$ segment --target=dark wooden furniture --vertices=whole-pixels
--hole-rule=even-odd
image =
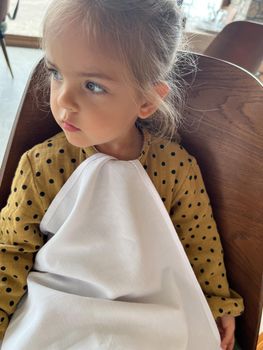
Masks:
[[[249,21],[236,21],[227,25],[223,29],[214,39],[207,48],[204,53],[206,55],[228,61],[246,69],[250,72],[256,74],[263,59],[263,24]]]
[[[198,55],[198,72],[187,77],[191,84],[188,88],[188,98],[184,122],[181,128],[182,141],[185,146],[197,159],[203,172],[207,188],[221,235],[225,253],[225,260],[231,286],[245,298],[245,313],[238,319],[237,330],[237,339],[243,350],[255,350],[256,346],[263,301],[262,289],[263,245],[263,86],[254,76],[234,65],[214,58]],[[22,153],[36,144],[48,138],[60,130],[53,120],[50,110],[33,104],[32,90],[35,79],[39,79],[34,73],[30,80],[21,104],[11,135],[0,173],[0,208],[5,205],[10,188],[12,179],[19,159]]]
[[[231,286],[244,297],[245,305],[245,313],[238,319],[237,332],[238,341],[243,350],[255,350],[262,310],[263,294],[262,274],[263,270],[263,168],[263,86],[256,78],[244,70],[232,64],[213,58],[200,56],[197,75],[194,83],[189,91],[189,97],[184,126],[181,131],[183,143],[189,151],[195,155],[204,174],[204,178],[221,235],[225,254],[225,260]]]

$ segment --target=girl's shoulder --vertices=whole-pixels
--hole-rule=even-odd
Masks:
[[[79,149],[68,142],[64,132],[61,132],[40,143],[31,148],[28,152],[27,150],[27,154],[30,158],[34,157],[37,158],[48,155],[57,156],[58,154],[62,154],[66,152],[72,153],[76,153]]]
[[[195,160],[194,156],[191,155],[182,145],[182,144],[176,141],[171,141],[166,139],[158,138],[154,136],[147,136],[148,141],[147,158],[150,158],[154,159],[161,164],[173,164],[178,163],[179,166],[183,167],[187,167],[191,165]]]
[[[38,179],[43,181],[44,178],[53,174],[57,174],[61,177],[66,178],[71,175],[71,174],[82,161],[86,158],[81,149],[70,144],[67,140],[64,133],[61,132],[46,140],[36,145],[24,154],[21,159],[23,165],[23,160],[31,166],[31,171],[35,174],[41,174],[41,180],[38,176]]]
[[[157,188],[160,181],[167,183],[167,179],[170,178],[169,183],[179,182],[181,183],[189,176],[190,172],[195,171],[197,164],[195,158],[179,143],[175,141],[170,141],[165,139],[161,139],[151,135],[145,137],[145,141],[144,148],[145,153],[142,159],[140,159],[142,164],[151,178],[153,182],[157,184]]]
[[[32,164],[42,162],[48,164],[55,162],[60,161],[62,157],[73,158],[79,158],[80,149],[72,145],[68,142],[64,133],[62,131],[48,139],[36,145],[28,151],[26,152],[27,156]]]
[[[32,148],[24,153],[19,162],[14,180],[14,183],[20,183],[22,178],[26,180],[28,191],[33,198],[40,196],[43,207],[47,209],[53,199],[77,167],[84,159],[84,155],[81,149],[69,144],[63,132],[62,132],[36,145]]]

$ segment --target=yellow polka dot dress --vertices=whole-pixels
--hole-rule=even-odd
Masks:
[[[51,139],[36,146],[22,156],[15,175],[7,205],[0,213],[0,339],[4,335],[10,317],[14,312],[18,303],[27,290],[26,282],[28,274],[33,267],[34,257],[37,252],[45,242],[39,229],[39,225],[47,209],[56,195],[72,173],[82,161],[96,152],[95,148],[91,147],[83,149],[72,146],[66,139],[64,133],[59,133]],[[161,141],[144,131],[144,144],[139,160],[145,169],[162,199],[175,227],[181,241],[198,280],[205,295],[215,318],[225,315],[239,316],[243,310],[243,302],[241,297],[229,288],[223,258],[222,248],[215,221],[199,168],[194,158],[181,146],[173,142]]]

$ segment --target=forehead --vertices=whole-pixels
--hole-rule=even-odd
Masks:
[[[128,75],[128,69],[121,61],[117,54],[113,44],[108,41],[96,40],[96,41],[86,33],[75,26],[69,26],[64,29],[54,36],[50,35],[45,39],[45,51],[47,60],[53,63],[60,69],[65,71],[71,72],[75,70],[80,71],[92,70],[105,71],[109,75],[116,77],[114,78],[122,79]]]

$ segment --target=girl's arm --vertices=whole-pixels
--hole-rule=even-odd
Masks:
[[[10,316],[13,314],[19,301],[27,290],[26,282],[27,276],[33,265],[34,256],[43,244],[43,237],[39,230],[39,224],[44,212],[43,206],[34,181],[33,172],[27,154],[24,154],[21,159],[12,184],[11,191],[6,207],[1,210],[0,217],[0,307],[0,339],[3,338],[6,329],[8,325]]]
[[[72,146],[67,142],[64,133],[59,133],[52,138],[34,147],[23,155],[18,166],[13,182],[10,195],[7,206],[3,208],[0,214],[0,340],[3,335],[8,324],[10,316],[13,314],[19,301],[26,291],[26,284],[27,276],[33,265],[35,255],[43,244],[43,237],[39,229],[39,225],[44,215],[50,204],[65,182],[74,170],[85,158],[85,156],[81,149]]]
[[[242,298],[235,292],[230,289],[228,284],[226,271],[223,258],[223,252],[221,243],[216,224],[214,220],[212,211],[208,196],[206,192],[201,173],[195,159],[191,158],[190,166],[183,180],[179,189],[175,193],[173,200],[172,219],[200,285],[206,297],[211,310],[217,322],[221,337],[221,348],[227,350],[232,350],[234,346],[235,317],[240,315],[243,311],[244,307]]]
[[[200,170],[194,158],[193,157],[184,179],[181,183],[180,187],[174,194],[171,217],[184,247],[187,255],[207,300],[215,319],[226,315],[237,316],[241,314],[243,310],[243,301],[241,297],[229,288],[226,271],[224,263],[222,247],[216,224],[213,217],[212,210],[207,193],[205,188]]]

